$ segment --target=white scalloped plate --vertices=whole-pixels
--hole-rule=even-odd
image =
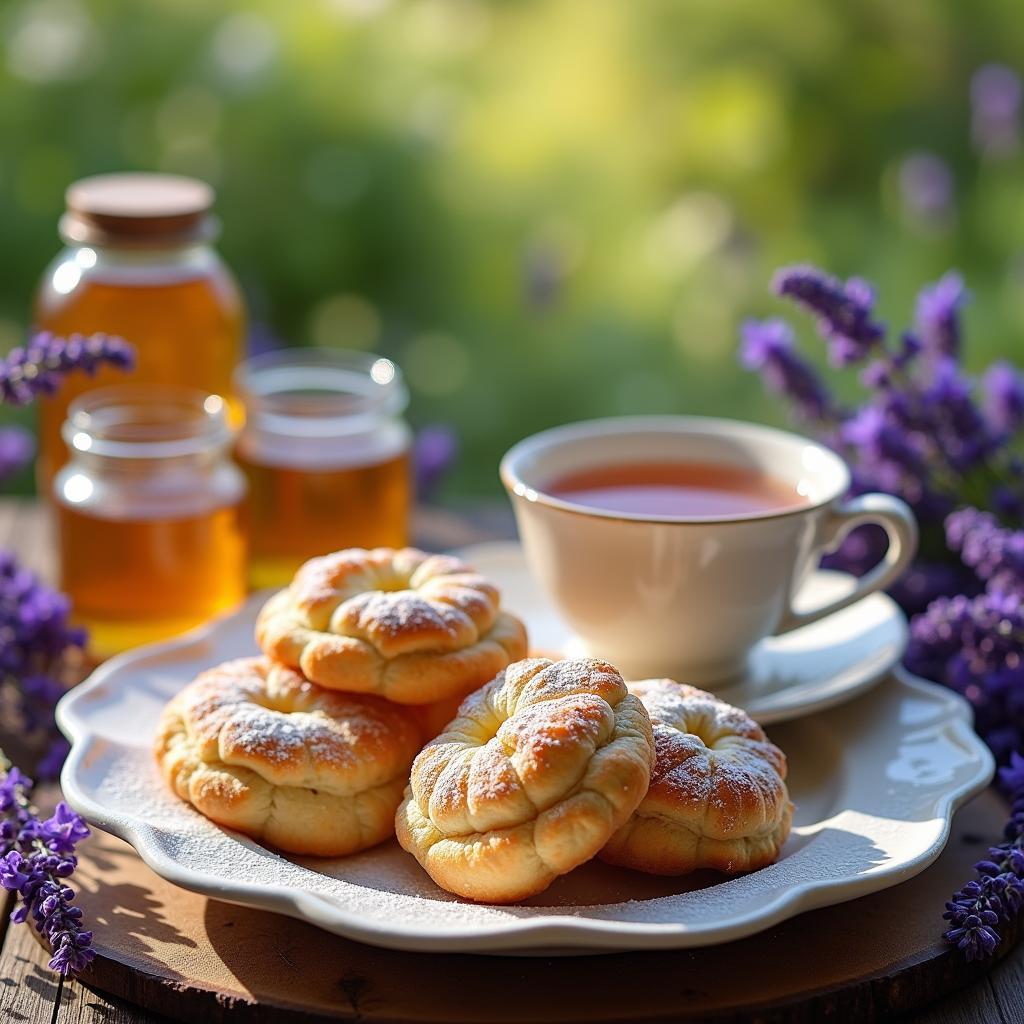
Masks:
[[[993,772],[992,757],[971,729],[969,706],[947,690],[897,672],[855,700],[823,712],[773,727],[771,734],[789,756],[791,793],[796,805],[795,828],[776,865],[730,880],[706,872],[676,880],[647,876],[593,862],[559,880],[540,896],[513,908],[470,904],[441,891],[394,841],[353,857],[335,860],[287,859],[248,839],[217,827],[171,795],[157,774],[150,743],[162,705],[201,669],[226,659],[253,653],[252,626],[263,597],[255,596],[236,613],[174,641],[139,649],[109,661],[61,700],[57,718],[74,745],[60,780],[67,800],[94,825],[128,840],[152,869],[174,883],[215,898],[291,915],[359,941],[405,950],[483,952],[572,952],[709,945],[750,935],[806,910],[845,901],[901,882],[927,867],[945,846],[954,809],[987,784]]]

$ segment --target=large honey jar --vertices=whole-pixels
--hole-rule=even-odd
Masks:
[[[58,227],[65,246],[45,272],[36,296],[34,315],[36,327],[64,336],[102,332],[123,337],[134,346],[137,359],[131,382],[188,387],[224,396],[232,408],[231,373],[243,355],[244,307],[234,278],[211,244],[217,233],[213,190],[203,182],[173,175],[126,173],[95,176],[75,183],[66,191],[66,210]],[[78,374],[65,381],[57,395],[41,403],[39,473],[41,493],[50,493],[53,477],[68,457],[60,435],[69,404],[88,390],[126,381],[116,370],[102,369],[92,378]]]

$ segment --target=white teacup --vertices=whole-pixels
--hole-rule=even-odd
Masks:
[[[907,504],[892,496],[875,492],[844,501],[851,480],[847,466],[832,450],[799,436],[751,423],[703,417],[660,416],[615,418],[576,423],[542,432],[517,443],[501,461],[500,476],[511,497],[530,570],[590,653],[613,662],[628,678],[666,676],[706,687],[730,681],[743,674],[749,652],[764,637],[789,631],[833,613],[890,584],[912,560],[917,544],[917,525]],[[695,462],[754,469],[792,486],[807,504],[728,517],[670,517],[606,511],[553,496],[544,489],[568,473],[634,462]],[[884,559],[839,600],[811,609],[794,610],[794,597],[825,551],[833,550],[852,528],[874,522],[886,530],[890,543]]]

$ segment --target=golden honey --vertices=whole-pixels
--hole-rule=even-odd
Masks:
[[[199,181],[162,175],[104,175],[76,183],[67,191],[68,210],[61,222],[61,233],[67,245],[46,271],[35,299],[34,325],[61,336],[100,332],[123,337],[135,348],[136,366],[130,377],[131,382],[192,387],[231,398],[232,371],[243,356],[244,308],[232,275],[210,245],[212,190]],[[57,395],[40,403],[40,445],[38,472],[41,493],[48,493],[55,474],[67,459],[60,433],[70,403],[80,395],[97,388],[124,383],[128,378],[116,369],[104,368],[94,378],[79,374],[68,376]]]
[[[231,375],[241,353],[242,309],[225,282],[216,277],[136,286],[92,280],[85,283],[63,303],[52,296],[41,296],[35,317],[40,327],[62,336],[77,332],[87,334],[99,331],[124,337],[136,350],[136,366],[131,375],[132,382],[195,386],[214,393],[230,395]],[[45,486],[67,459],[60,433],[70,402],[88,390],[124,382],[127,375],[115,369],[103,368],[94,376],[68,375],[57,394],[40,404],[40,479]]]
[[[252,558],[250,581],[253,588],[284,585],[306,559],[345,547],[403,546],[408,543],[409,473],[408,459],[404,455],[376,464],[337,470],[311,471],[255,464],[239,453],[235,458],[249,481]]]
[[[294,349],[251,359],[239,369],[235,385],[245,404],[246,422],[234,454],[248,481],[251,537],[250,584],[257,588],[284,585],[306,559],[346,547],[402,546],[408,542],[412,492],[409,454],[410,430],[399,416],[407,401],[399,370],[388,360],[364,354]]]
[[[89,628],[91,651],[101,658],[139,644],[174,636],[240,603],[246,592],[247,542],[244,477],[226,456],[230,437],[223,400],[200,392],[134,385],[94,391],[73,403],[62,432],[72,456],[55,480],[61,588],[71,597],[73,621]]]
[[[63,504],[57,508],[60,543],[61,587],[72,599],[74,622],[88,628],[91,652],[102,658],[132,647],[179,634],[238,604],[244,597],[246,546],[241,504],[185,518],[121,521],[83,512]]]

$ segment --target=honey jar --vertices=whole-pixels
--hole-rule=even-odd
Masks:
[[[70,596],[74,621],[89,628],[91,651],[102,658],[133,646],[178,634],[240,603],[246,592],[245,479],[227,455],[232,438],[223,397],[189,389],[132,384],[95,390],[72,401],[62,432],[70,457],[55,479],[53,491],[59,540],[60,587]]]
[[[123,337],[135,347],[134,382],[187,386],[231,398],[231,373],[243,355],[244,311],[240,294],[233,277],[212,246],[218,225],[212,214],[214,191],[203,182],[174,175],[126,173],[89,177],[70,186],[59,228],[65,246],[44,274],[35,299],[34,320],[37,327],[62,336],[100,332]],[[101,369],[94,378],[78,374],[64,382],[58,394],[40,403],[40,443],[38,467],[41,494],[49,493],[53,477],[67,459],[60,432],[70,403],[82,393],[120,381],[116,370]]]
[[[365,353],[299,348],[257,356],[239,366],[234,386],[245,407],[245,425],[236,444],[235,459],[248,478],[251,537],[250,583],[255,587],[278,586],[288,582],[299,565],[308,558],[345,547],[402,546],[408,542],[411,498],[410,459],[411,431],[401,416],[409,398],[399,369],[390,359]]]

